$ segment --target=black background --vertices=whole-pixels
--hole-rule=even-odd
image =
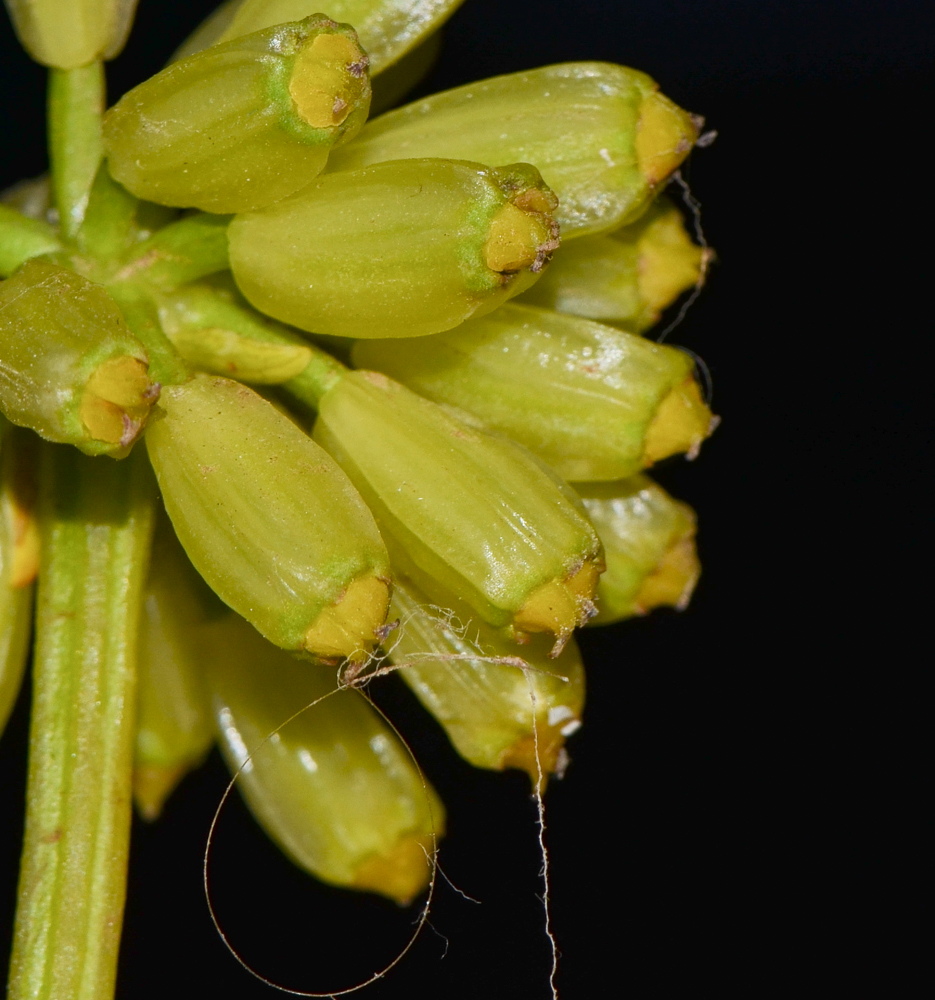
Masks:
[[[927,660],[906,633],[925,591],[923,555],[922,433],[932,388],[925,380],[926,222],[933,5],[921,0],[606,0],[469,0],[451,22],[441,60],[420,94],[495,74],[566,60],[603,59],[644,68],[680,105],[705,114],[718,142],[694,155],[685,173],[703,206],[705,232],[720,256],[706,291],[672,339],[705,357],[722,426],[694,464],[676,461],[657,469],[660,482],[698,508],[704,574],[690,609],[582,634],[590,687],[585,728],[571,740],[572,767],[546,795],[555,930],[562,952],[558,984],[563,997],[636,996],[773,992],[778,985],[838,987],[857,976],[863,995],[900,996],[914,938],[915,870],[909,861],[922,739],[911,710],[915,674]],[[481,773],[462,764],[400,684],[385,682],[374,693],[403,730],[450,810],[441,861],[450,879],[481,903],[468,903],[442,883],[426,930],[408,959],[369,996],[548,998],[549,954],[542,927],[534,808],[521,775]],[[296,872],[259,833],[235,796],[224,817],[213,857],[213,890],[224,925],[244,956],[267,975],[294,988],[325,991],[365,978],[404,939],[414,913],[324,888]],[[119,996],[139,1000],[168,994],[273,997],[234,963],[214,934],[201,896],[200,867],[206,827],[227,778],[217,757],[187,780],[153,828],[135,822]],[[42,117],[43,71],[21,55],[6,21],[0,22],[0,187],[45,169]],[[135,32],[109,73],[112,100],[155,71],[212,5],[208,2],[142,0]],[[0,752],[0,949],[8,942],[20,829],[27,705],[22,697]]]

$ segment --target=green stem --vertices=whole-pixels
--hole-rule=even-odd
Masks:
[[[50,69],[48,99],[49,150],[54,201],[58,209],[62,234],[69,239],[75,238],[83,220],[94,178],[102,158],[102,140],[101,123],[105,100],[105,82],[102,62],[94,62],[85,66],[69,70]]]
[[[153,286],[163,289],[171,289],[229,268],[227,230],[231,217],[201,213],[166,225],[149,239],[135,247],[132,257],[116,277],[116,282],[141,278]]]
[[[121,462],[83,457],[75,449],[43,445],[41,464],[42,573],[39,589],[26,822],[8,1000],[107,1000],[113,993],[124,898],[128,850],[135,705],[136,636],[154,505],[154,483],[142,448]]]

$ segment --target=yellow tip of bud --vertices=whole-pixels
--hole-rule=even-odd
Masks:
[[[319,34],[296,58],[289,86],[289,91],[298,114],[311,126],[317,128],[329,128],[342,124],[359,101],[367,81],[366,72],[367,58],[353,40],[341,34]]]
[[[121,356],[105,362],[98,367],[88,380],[79,409],[80,419],[91,436],[96,440],[124,448],[129,447],[139,435],[152,406],[159,397],[160,386],[149,379],[146,364],[131,356]]]
[[[641,104],[635,142],[638,167],[649,185],[655,186],[675,170],[687,156],[698,136],[698,128],[691,115],[658,91],[645,98]]]
[[[166,801],[179,782],[189,769],[189,765],[183,764],[171,767],[161,767],[153,765],[144,765],[135,768],[133,774],[133,796],[140,816],[145,820],[151,822],[159,818]]]
[[[661,402],[647,430],[644,442],[643,461],[647,466],[671,455],[686,452],[689,459],[695,459],[702,443],[712,433],[719,421],[712,413],[701,397],[699,386],[693,377],[689,378],[672,390]]]
[[[701,568],[693,532],[676,541],[666,552],[654,571],[645,578],[634,600],[634,604],[643,614],[656,607],[671,606],[683,611],[687,606],[700,575]]]
[[[556,641],[550,656],[557,658],[575,627],[582,625],[596,613],[593,598],[602,567],[588,561],[580,569],[563,580],[553,579],[534,590],[521,609],[513,617],[513,627],[518,632],[549,632],[555,635]]]
[[[713,253],[693,243],[685,229],[680,213],[674,208],[649,225],[637,243],[638,263],[637,280],[640,296],[647,308],[656,315],[673,303],[682,292],[695,285],[703,275]]]
[[[380,578],[368,575],[358,578],[348,585],[343,594],[335,604],[323,610],[314,624],[306,631],[304,647],[307,651],[321,658],[342,658],[364,653],[373,647],[377,637],[376,633],[385,620],[389,604],[390,594],[388,582]]]
[[[406,905],[429,884],[431,873],[432,841],[430,837],[409,835],[401,838],[394,848],[387,854],[371,856],[360,865],[352,883],[355,888],[378,892],[395,900],[401,905]]]
[[[543,192],[526,191],[513,203],[505,203],[493,218],[483,250],[485,263],[492,270],[500,273],[509,274],[528,268],[534,272],[540,271],[558,245],[557,234],[550,223],[548,203]]]

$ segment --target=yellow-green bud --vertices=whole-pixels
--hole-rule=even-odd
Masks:
[[[523,301],[592,319],[621,324],[634,332],[643,332],[657,322],[662,311],[674,302],[681,293],[697,284],[710,254],[692,242],[685,228],[681,213],[666,197],[660,197],[638,221],[611,234],[574,241],[564,246],[543,278],[524,295]]]
[[[532,285],[558,245],[558,233],[551,215],[556,202],[535,168],[523,163],[492,170],[479,164],[444,160],[399,160],[364,169],[323,175],[294,197],[257,212],[236,217],[228,230],[231,267],[242,293],[258,310],[309,332],[358,337],[421,336],[454,327],[472,315],[482,315]]]
[[[21,266],[25,261],[34,257],[60,250],[61,244],[53,228],[40,219],[32,218],[0,203],[0,278],[6,278]]]
[[[405,904],[428,885],[433,838],[444,831],[444,809],[433,789],[425,783],[403,744],[356,691],[346,690],[330,695],[284,726],[289,717],[336,688],[334,672],[298,661],[269,645],[242,620],[231,615],[202,630],[218,737],[231,769],[239,770],[238,785],[259,823],[295,863],[324,881],[341,886],[378,892]]]
[[[383,371],[430,399],[471,412],[493,428],[524,444],[569,480],[610,480],[630,475],[664,457],[686,450],[693,455],[715,424],[693,378],[691,358],[683,352],[592,321],[530,306],[509,303],[490,315],[426,340],[359,341],[352,350],[355,365]]]
[[[0,408],[13,423],[31,428],[48,440],[72,444],[91,455],[125,456],[141,432],[152,405],[159,396],[159,386],[148,377],[148,357],[140,341],[132,335],[120,311],[105,289],[69,270],[37,259],[27,262],[14,276],[0,285],[0,343],[4,363],[0,370]]]
[[[73,69],[100,59],[112,59],[122,50],[132,22],[137,0],[4,0],[19,39],[32,58],[44,65],[61,69]]]
[[[296,21],[322,11],[331,18],[353,24],[372,62],[371,70],[374,75],[386,69],[434,32],[460,5],[464,0],[230,0],[216,11],[176,53],[176,58],[187,56],[217,42],[223,42],[288,21]]]
[[[598,613],[591,624],[602,625],[647,612],[658,606],[670,606],[682,610],[687,606],[700,574],[700,564],[695,546],[696,516],[691,507],[674,499],[648,477],[640,475],[621,482],[580,484],[579,493],[604,545],[607,568],[598,585]]]
[[[25,431],[15,428],[0,415],[0,736],[18,695],[29,650],[32,627],[32,584],[38,572],[39,556],[39,538],[34,510],[36,487],[33,471],[34,449]]]
[[[144,591],[138,643],[137,682],[137,717],[133,780],[133,793],[137,808],[145,819],[154,821],[160,814],[165,801],[187,772],[199,764],[213,742],[213,724],[202,674],[203,652],[196,629],[220,609],[227,611],[193,569],[164,515],[157,522],[147,582]]]
[[[383,161],[411,157],[448,157],[498,165],[520,160],[535,164],[560,201],[556,215],[564,239],[610,230],[638,217],[658,186],[689,152],[698,134],[698,121],[658,93],[656,83],[642,72],[606,63],[570,63],[485,80],[425,98],[369,122],[355,140],[334,155],[328,170],[353,170]]]
[[[390,659],[400,667],[399,674],[445,730],[458,752],[473,765],[496,770],[518,768],[526,771],[534,782],[561,768],[564,740],[580,727],[585,691],[584,667],[573,637],[556,660],[549,656],[551,643],[542,636],[532,637],[528,643],[518,648],[459,602],[444,610],[432,605],[412,584],[396,579],[390,615],[401,623],[388,642]]]
[[[361,653],[374,645],[389,602],[389,560],[372,516],[336,462],[286,417],[247,387],[226,379],[201,375],[164,391],[156,418],[145,439],[174,528],[193,564],[220,598],[254,624],[259,631],[278,646],[331,659]]]
[[[305,186],[324,166],[331,147],[354,136],[366,119],[370,98],[367,59],[352,28],[318,15],[297,23],[283,24],[209,49],[174,64],[127,93],[104,119],[104,146],[112,175],[133,193],[150,201],[223,213],[256,209],[286,197]]]
[[[376,372],[348,372],[321,397],[314,436],[336,458],[369,504],[390,548],[393,565],[443,607],[450,595],[467,602],[484,620],[495,626],[511,626],[516,633],[549,632],[556,636],[556,655],[574,627],[585,622],[592,612],[590,601],[603,565],[599,541],[571,489],[524,450],[505,438],[488,434]]]

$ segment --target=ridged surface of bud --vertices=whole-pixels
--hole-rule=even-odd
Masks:
[[[551,214],[556,202],[534,167],[519,163],[495,171],[476,163],[429,159],[389,162],[362,170],[325,174],[297,195],[261,211],[236,217],[228,230],[231,267],[242,293],[258,310],[309,332],[366,338],[420,336],[452,328],[473,315],[482,315],[532,285],[559,244]]]
[[[170,66],[128,93],[105,115],[104,146],[112,175],[137,196],[159,203],[222,213],[253,210],[284,198],[307,184],[324,166],[331,147],[352,137],[365,122],[371,96],[366,57],[352,28],[319,16],[296,23],[284,24],[206,50]]]
[[[73,272],[43,261],[31,260],[0,287],[0,341],[4,362],[0,370],[0,406],[11,422],[31,428],[50,441],[73,444],[89,455],[125,456],[143,428],[160,388],[148,376],[148,358],[142,344],[131,332],[117,306],[105,289]]]
[[[674,499],[648,477],[640,475],[621,482],[580,484],[579,493],[604,545],[607,568],[598,585],[598,613],[592,624],[602,625],[647,612],[658,606],[670,606],[682,610],[687,606],[701,571],[695,543],[696,515],[690,506]]]
[[[494,313],[427,340],[359,341],[353,349],[354,364],[382,371],[430,399],[469,411],[492,427],[528,447],[568,480],[609,480],[631,475],[664,456],[698,448],[712,424],[710,411],[699,396],[692,374],[693,360],[683,352],[601,324],[548,310],[509,302]]]
[[[444,809],[436,794],[422,777],[405,747],[356,690],[336,691],[334,671],[297,661],[267,643],[241,619],[230,616],[201,630],[219,740],[232,771],[239,769],[238,785],[262,827],[301,868],[331,884],[381,893],[406,904],[428,884],[433,838],[444,831]],[[324,699],[284,726],[291,716],[320,697]]]
[[[485,80],[428,97],[383,115],[367,124],[358,137],[332,157],[328,170],[353,170],[386,160],[414,157],[448,157],[498,165],[521,160],[535,164],[560,201],[556,216],[564,239],[610,230],[638,217],[661,182],[688,154],[699,132],[694,118],[657,93],[655,81],[642,72],[609,63],[566,63]]]
[[[195,376],[190,382],[166,389],[146,442],[172,523],[191,561],[214,591],[276,645],[326,658],[341,658],[367,649],[377,640],[374,631],[384,623],[389,597],[389,560],[373,518],[347,477],[330,456],[270,404],[245,386],[219,377]]]
[[[442,726],[461,756],[475,766],[493,769],[518,768],[526,771],[534,784],[559,768],[565,739],[580,728],[585,692],[584,668],[574,639],[570,639],[558,659],[549,657],[551,642],[541,635],[518,647],[477,617],[470,608],[459,602],[445,609],[434,606],[412,585],[397,578],[390,615],[401,622],[387,644],[391,660],[401,667],[400,676]]]
[[[487,622],[524,632],[551,632],[561,644],[591,613],[590,599],[602,567],[600,543],[572,490],[515,443],[472,427],[454,415],[376,372],[349,372],[321,398],[314,435],[337,460],[366,499],[390,547],[393,565],[442,606],[449,594],[466,602]]]

